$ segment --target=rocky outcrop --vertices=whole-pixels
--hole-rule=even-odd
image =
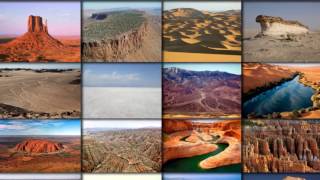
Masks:
[[[97,41],[92,41],[82,42],[82,54],[84,59],[89,60],[105,60],[110,62],[122,60],[128,55],[133,52],[142,47],[143,39],[147,32],[148,26],[148,24],[149,23],[145,22],[141,24],[139,28],[135,29],[133,29],[114,38],[105,40]]]
[[[44,25],[42,19],[42,17],[38,16],[37,16],[30,15],[28,19],[28,32],[34,33],[35,32],[43,32],[48,33],[47,22],[47,20]]]
[[[285,20],[280,17],[268,16],[262,15],[260,15],[256,17],[256,22],[260,23],[261,29],[261,35],[276,36],[284,35],[286,36],[289,34],[304,34],[308,32],[309,32],[309,28],[301,23],[297,21],[295,21]]]
[[[163,132],[167,133],[171,133],[179,131],[190,130],[194,129],[193,128],[192,123],[190,121],[178,120],[166,120],[165,119],[166,123],[164,123],[162,128],[163,130]]]
[[[319,149],[318,147],[320,138],[319,134],[320,126],[315,123],[311,123],[304,121],[298,121],[292,120],[288,121],[284,120],[281,121],[273,120],[265,121],[262,126],[258,126],[254,125],[246,128],[246,132],[244,150],[244,166],[247,172],[269,172],[278,173],[299,172],[303,173],[310,172],[320,172],[319,166],[320,164],[319,155]],[[253,123],[257,121],[249,121]]]
[[[61,152],[64,148],[64,146],[60,143],[48,140],[38,139],[28,139],[18,144],[14,147],[14,151],[19,152],[34,154],[47,153],[54,153]]]

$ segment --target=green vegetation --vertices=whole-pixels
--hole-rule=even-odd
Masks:
[[[69,153],[63,152],[59,154],[61,157],[67,158],[73,156]]]
[[[99,41],[103,40],[112,39],[116,37],[116,36],[129,31],[133,29],[136,29],[141,26],[141,25],[145,20],[145,19],[142,12],[134,11],[119,11],[117,12],[112,12],[108,13],[106,18],[102,20],[89,19],[88,22],[85,22],[83,34],[84,34],[84,40],[85,42],[92,41]]]

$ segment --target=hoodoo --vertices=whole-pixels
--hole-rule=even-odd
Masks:
[[[18,152],[33,153],[37,154],[38,153],[50,153],[59,152],[63,150],[64,148],[62,144],[60,143],[55,142],[47,140],[37,139],[28,139],[18,144],[14,147],[14,151]]]
[[[256,22],[259,23],[260,23],[261,29],[261,35],[274,36],[278,36],[292,34],[304,34],[309,32],[309,28],[301,23],[297,21],[285,20],[280,17],[267,16],[263,15],[260,15],[256,17]]]

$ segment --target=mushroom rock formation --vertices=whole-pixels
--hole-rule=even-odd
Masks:
[[[287,177],[283,178],[283,180],[307,180],[305,178],[295,177],[289,176],[285,176]]]
[[[64,148],[62,144],[48,140],[38,139],[29,139],[17,144],[14,148],[14,150],[17,152],[36,153],[50,153],[62,151]]]
[[[283,35],[287,36],[289,34],[304,34],[309,32],[309,28],[301,23],[297,21],[295,21],[285,20],[280,17],[267,16],[263,15],[260,15],[256,17],[256,22],[259,23],[260,23],[261,29],[261,33],[262,35],[273,36],[279,36]]]

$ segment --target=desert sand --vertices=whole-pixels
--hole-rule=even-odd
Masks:
[[[2,69],[0,72],[0,106],[1,118],[59,118],[63,117],[68,118],[80,117],[80,104],[81,100],[80,81],[80,70],[74,70],[58,72],[44,72],[27,69],[17,70],[6,70]]]
[[[244,63],[243,66],[243,80],[244,78],[243,85],[243,92],[246,93],[249,91],[265,85],[271,82],[277,82],[284,78],[288,78],[293,76],[295,72],[294,70],[287,67],[280,66],[268,64],[254,63]]]
[[[241,62],[241,45],[240,20],[241,16],[239,11],[235,10],[220,12],[213,12],[201,11],[190,8],[179,8],[166,11],[164,13],[163,37],[164,41],[164,61],[171,62]]]

